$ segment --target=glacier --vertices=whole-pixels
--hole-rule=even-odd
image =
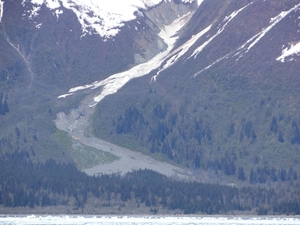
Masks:
[[[106,96],[115,93],[127,83],[131,79],[143,76],[160,67],[163,62],[169,54],[175,43],[176,37],[175,35],[190,18],[189,13],[180,17],[171,24],[163,28],[160,33],[161,38],[163,38],[164,42],[169,46],[165,51],[161,52],[147,62],[137,65],[126,71],[114,74],[105,79],[100,81],[96,81],[91,84],[89,84],[72,88],[69,91],[69,93],[58,96],[58,98],[64,98],[71,95],[76,92],[87,89],[95,89],[101,87],[103,87],[101,94],[95,97],[94,98],[94,102],[89,106],[92,107],[96,105]]]

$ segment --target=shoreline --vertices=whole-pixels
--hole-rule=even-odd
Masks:
[[[86,209],[71,210],[70,208],[63,206],[55,206],[53,207],[37,207],[33,209],[20,207],[12,208],[0,207],[0,217],[26,217],[30,216],[45,217],[49,216],[58,217],[68,216],[71,217],[87,217],[85,218],[94,217],[116,217],[123,218],[128,217],[132,218],[151,217],[163,217],[172,218],[176,217],[205,218],[227,218],[231,219],[238,218],[276,218],[291,218],[300,219],[300,215],[273,214],[267,215],[257,215],[253,210],[248,212],[242,211],[236,211],[226,214],[184,214],[180,212],[176,211],[172,212],[171,211],[164,213],[146,213],[145,210],[149,210],[148,208],[144,208],[139,212],[135,209],[131,210],[136,212],[123,212],[116,213],[114,208],[103,210],[97,210],[98,212],[93,213],[89,212],[85,213]],[[100,211],[103,211],[102,214]]]

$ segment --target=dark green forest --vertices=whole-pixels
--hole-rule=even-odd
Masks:
[[[9,109],[7,101],[7,95],[5,98],[1,92],[0,94],[0,115],[4,115],[9,112]]]
[[[298,117],[290,112],[288,103],[282,103],[278,105],[276,100],[272,97],[255,93],[241,94],[231,93],[219,94],[206,94],[206,96],[186,98],[184,96],[176,99],[172,96],[164,95],[151,89],[137,97],[132,93],[127,95],[120,93],[103,100],[99,105],[93,119],[94,134],[98,137],[128,148],[140,151],[166,161],[192,169],[211,170],[217,175],[233,176],[238,180],[244,180],[252,184],[274,182],[297,181],[299,168],[298,158],[300,134]],[[222,104],[228,104],[231,106],[224,109]],[[128,107],[127,102],[132,102]]]
[[[70,207],[79,213],[87,206],[107,208],[117,206],[121,210],[128,207],[133,210],[140,207],[147,207],[149,213],[158,213],[163,209],[178,211],[185,214],[231,214],[240,211],[253,211],[259,214],[300,214],[299,184],[286,188],[248,187],[237,187],[214,184],[207,184],[181,181],[169,178],[150,170],[140,170],[129,173],[124,176],[114,175],[89,176],[79,171],[73,164],[58,163],[53,160],[49,160],[44,163],[32,163],[27,152],[16,153],[2,155],[0,161],[0,205],[13,209],[23,207],[34,209],[35,207],[62,206]]]

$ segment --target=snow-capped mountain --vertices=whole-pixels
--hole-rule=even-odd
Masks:
[[[229,15],[225,17],[223,21],[218,26],[216,31],[214,31],[213,35],[203,40],[201,44],[195,48],[195,43],[203,36],[211,30],[214,23],[213,23],[193,36],[181,46],[174,49],[174,45],[178,37],[177,32],[188,22],[191,17],[189,13],[173,21],[173,23],[162,28],[159,35],[167,45],[167,49],[154,57],[145,63],[137,65],[129,70],[113,75],[104,80],[94,82],[88,85],[75,87],[70,89],[68,94],[59,96],[59,98],[68,96],[79,90],[83,90],[89,88],[95,89],[95,88],[103,86],[104,88],[100,96],[95,97],[94,101],[96,103],[103,99],[106,95],[114,93],[131,79],[148,74],[153,70],[158,70],[151,80],[155,81],[161,71],[172,65],[184,55],[190,49],[194,48],[193,53],[189,55],[186,59],[194,58],[195,59],[205,48],[208,45],[223,32],[228,24],[248,7],[254,3],[252,2],[234,11]],[[262,28],[261,32],[256,33],[243,43],[206,66],[195,73],[194,76],[196,76],[225,59],[231,58],[235,58],[237,61],[250,51],[268,32],[282,20],[289,15],[298,11],[300,6],[300,4],[298,4],[286,11],[282,11],[277,15],[271,18],[268,25]],[[292,44],[288,47],[283,49],[281,54],[275,59],[285,63],[285,59],[289,57],[293,60],[292,56],[296,55],[300,52],[299,47],[299,43]],[[298,34],[300,30],[296,30]]]
[[[88,174],[107,172],[125,172],[138,168],[152,168],[157,161],[137,153],[126,152],[112,143],[170,161],[189,168],[187,172],[176,170],[181,174],[191,175],[190,170],[219,171],[226,175],[237,175],[236,167],[245,167],[246,173],[256,166],[276,167],[281,170],[291,166],[298,170],[300,135],[300,119],[298,115],[300,78],[298,74],[300,55],[300,3],[296,0],[279,1],[269,0],[262,1],[254,0],[132,0],[128,1],[114,0],[109,1],[91,0],[25,0],[13,1],[5,0],[0,3],[1,33],[0,74],[2,103],[0,109],[2,126],[0,134],[2,150],[8,151],[12,148],[29,150],[32,158],[39,160],[50,157],[62,160],[73,160],[79,165],[84,161],[90,145],[95,158],[101,158],[95,148],[118,156],[123,160],[106,165],[96,160],[95,164],[82,166]],[[162,172],[165,167],[168,175],[175,169],[168,164],[159,164],[156,170]],[[4,110],[4,102],[10,109]]]

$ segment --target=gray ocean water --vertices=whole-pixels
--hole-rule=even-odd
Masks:
[[[26,216],[0,215],[0,224],[3,225],[72,225],[95,225],[99,224],[104,225],[151,225],[157,224],[162,225],[194,225],[198,224],[203,225],[229,225],[227,224],[236,225],[240,225],[244,224],[253,225],[280,225],[278,224],[287,225],[300,225],[300,217],[230,217],[180,217],[172,216],[168,217],[162,216],[93,216],[73,216],[69,215],[51,216],[53,215],[45,216],[34,215]]]

